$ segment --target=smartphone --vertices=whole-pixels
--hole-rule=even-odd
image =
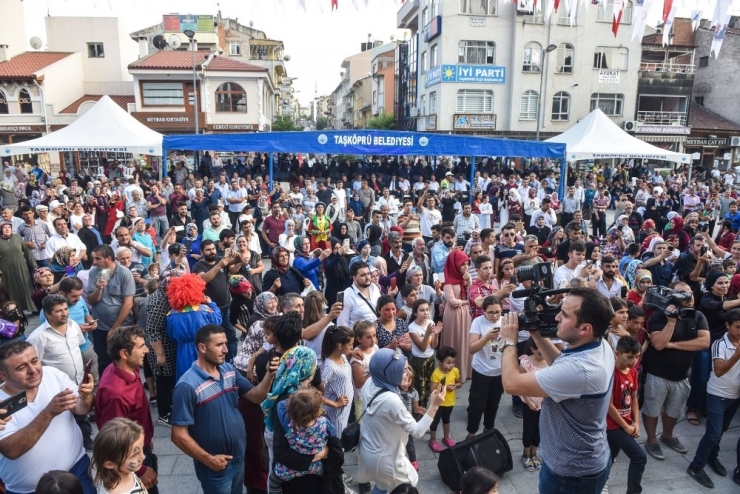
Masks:
[[[87,378],[87,374],[88,376],[91,372],[93,363],[93,360],[91,360],[87,362],[84,367],[84,374],[83,383]]]
[[[622,286],[621,289],[621,298],[626,298],[628,290],[627,286]]]
[[[348,248],[350,247],[350,239],[348,238],[343,240],[343,247]]]
[[[27,406],[27,398],[26,391],[23,391],[15,395],[0,403],[0,409],[5,409],[7,412],[4,414],[0,414],[0,419],[5,419],[20,410]]]
[[[73,277],[75,274],[75,268],[72,266],[66,266],[65,268],[65,272],[67,277]]]
[[[700,251],[700,255],[703,256],[707,253],[708,249],[708,247],[707,246],[703,246]]]
[[[440,389],[444,389],[446,386],[446,380],[447,380],[446,376],[443,376],[440,382]]]
[[[390,289],[392,290],[396,288],[397,286],[397,278],[392,278],[390,281]]]
[[[339,303],[344,304],[344,291],[341,291],[337,293],[337,296],[336,301]]]
[[[513,285],[517,285],[518,284],[517,280],[515,276],[511,276],[513,277],[510,277],[509,283]]]
[[[184,231],[185,226],[175,226],[174,229],[175,232],[179,232]]]

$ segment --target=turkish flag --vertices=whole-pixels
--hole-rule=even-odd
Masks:
[[[663,11],[662,19],[664,23],[667,22],[669,16],[672,8],[673,0],[664,0]]]
[[[331,0],[331,10],[338,9],[338,0]]]

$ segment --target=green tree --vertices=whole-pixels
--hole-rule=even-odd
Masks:
[[[329,118],[321,116],[323,117],[318,117],[316,121],[316,130],[323,130],[327,128],[328,126],[328,119]]]
[[[372,118],[367,121],[367,128],[371,129],[386,130],[391,130],[395,129],[395,121],[394,116],[384,113],[382,113],[376,117]]]
[[[303,129],[296,126],[292,119],[288,115],[284,115],[276,118],[273,123],[272,127],[272,131],[298,131]]]

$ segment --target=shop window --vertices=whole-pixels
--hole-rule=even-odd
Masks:
[[[20,109],[21,114],[33,114],[33,107],[31,97],[29,92],[25,89],[20,89],[18,101],[19,101]]]

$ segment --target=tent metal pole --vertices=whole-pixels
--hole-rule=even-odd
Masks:
[[[561,159],[561,174],[559,186],[559,195],[560,201],[565,195],[565,188],[567,180],[568,165],[567,162],[567,152],[564,152]]]
[[[472,190],[474,187],[475,167],[474,162],[475,164],[475,156],[471,156],[470,175],[470,187],[471,193],[469,193],[469,203],[473,203],[473,197]]]
[[[270,190],[274,190],[273,167],[273,153],[271,152],[268,154],[269,158],[269,175],[270,179],[269,188]]]
[[[163,148],[162,160],[160,164],[159,177],[162,182],[163,178],[167,176],[167,150]]]

